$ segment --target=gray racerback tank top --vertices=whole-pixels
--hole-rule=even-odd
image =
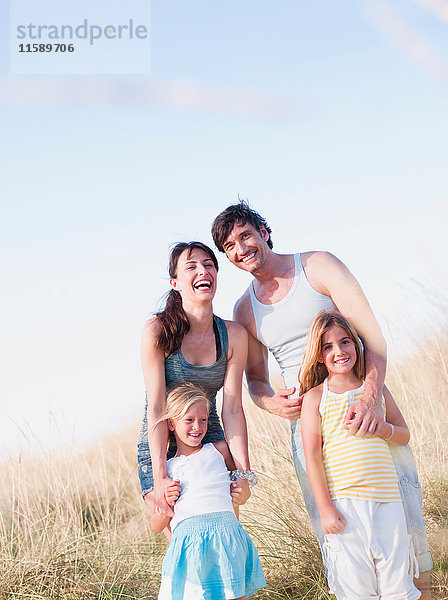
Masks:
[[[216,410],[216,394],[223,387],[227,363],[228,343],[227,329],[224,320],[214,315],[221,351],[218,359],[214,364],[207,366],[199,366],[188,363],[182,355],[181,348],[165,358],[165,377],[167,389],[186,382],[190,382],[203,388],[211,404],[211,409],[209,415],[207,433],[202,443],[221,441],[225,440],[219,417]],[[148,445],[148,427],[147,414],[148,400],[145,395],[145,409],[138,444]]]

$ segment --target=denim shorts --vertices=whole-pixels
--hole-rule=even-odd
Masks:
[[[138,473],[143,497],[148,493],[154,489],[154,482],[152,464],[150,453],[149,443],[138,443]],[[210,415],[208,423],[207,432],[201,443],[213,443],[226,440],[218,415],[216,413]],[[171,438],[167,454],[167,460],[175,456],[177,449],[175,440]]]
[[[420,573],[432,569],[433,563],[427,538],[424,518],[422,512],[422,491],[417,472],[414,456],[409,446],[397,446],[390,444],[391,453],[397,473],[401,497],[405,514],[408,532],[411,536],[415,554],[418,562]],[[312,526],[322,548],[323,548],[324,536],[321,526],[320,516],[306,471],[306,466],[301,433],[300,420],[291,421],[291,429],[292,449],[295,469],[303,494],[305,505],[311,521]]]

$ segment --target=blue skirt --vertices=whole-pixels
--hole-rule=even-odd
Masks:
[[[158,600],[224,600],[250,596],[266,585],[265,579],[256,549],[252,541],[232,512],[221,512],[200,515],[188,518],[180,522],[174,529],[171,541],[162,565],[162,579]]]

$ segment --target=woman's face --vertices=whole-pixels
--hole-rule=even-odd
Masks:
[[[217,283],[217,272],[215,267],[213,261],[207,253],[195,247],[192,251],[186,250],[181,254],[178,260],[176,277],[170,280],[171,286],[181,294],[183,303],[188,302],[211,302],[215,295]]]

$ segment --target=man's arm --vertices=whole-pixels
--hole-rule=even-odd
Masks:
[[[282,389],[275,393],[269,382],[268,351],[266,347],[256,339],[255,323],[249,296],[246,292],[235,305],[233,319],[245,327],[248,334],[248,354],[245,371],[249,392],[252,399],[257,406],[271,413],[287,419],[296,419],[300,417],[300,403],[298,398],[289,399],[289,396],[295,392],[295,388]]]
[[[384,417],[381,405],[381,400],[386,368],[387,356],[387,350],[385,341],[378,323],[366,298],[358,282],[345,265],[333,255],[327,252],[310,252],[300,255],[307,279],[315,290],[330,297],[342,315],[346,317],[356,329],[364,345],[365,362],[366,368],[365,391],[363,398],[351,407],[346,416],[345,422],[350,432],[358,435],[373,434],[379,422],[383,421]]]

